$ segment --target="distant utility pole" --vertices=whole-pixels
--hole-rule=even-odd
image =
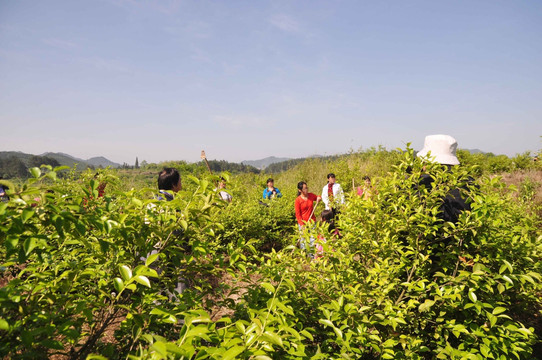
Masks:
[[[135,165],[135,169],[139,169],[139,166],[138,157],[136,157]]]

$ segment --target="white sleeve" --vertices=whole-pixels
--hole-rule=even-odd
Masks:
[[[337,193],[337,197],[336,198],[341,202],[339,203],[343,204],[345,203],[345,199],[343,190],[340,184],[336,184],[338,185]]]

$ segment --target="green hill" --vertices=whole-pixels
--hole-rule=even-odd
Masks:
[[[0,153],[0,176],[7,179],[12,178],[26,178],[30,175],[28,169],[32,167],[38,167],[42,165],[50,165],[54,167],[59,166],[67,166],[72,167],[77,164],[77,168],[81,170],[86,168],[105,167],[109,166],[116,167],[121,166],[103,157],[97,157],[86,160],[80,159],[67,154],[47,152],[40,155],[29,154],[16,151],[4,151]]]

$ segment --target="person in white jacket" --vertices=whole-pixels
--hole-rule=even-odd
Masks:
[[[324,202],[326,211],[332,209],[336,213],[336,208],[338,204],[344,204],[345,202],[344,193],[342,188],[340,184],[336,183],[336,178],[334,173],[330,173],[327,175],[328,183],[323,187],[322,194],[322,201]]]

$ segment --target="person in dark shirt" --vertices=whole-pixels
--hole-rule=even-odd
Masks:
[[[158,180],[158,184],[159,194],[155,197],[159,200],[173,201],[176,193],[182,190],[182,183],[180,174],[178,170],[174,168],[165,168],[159,173]],[[180,276],[177,279],[176,285],[172,292],[169,290],[164,290],[170,300],[175,298],[184,291],[187,287],[186,279]],[[165,273],[165,277],[170,276],[167,268],[168,262],[164,263],[160,266],[160,261],[156,261],[152,266],[159,274]],[[142,257],[141,260],[144,261],[150,256],[158,253],[165,249],[153,249],[146,257]],[[183,231],[180,229],[173,232],[176,238],[182,239]],[[190,251],[190,246],[186,243],[184,247],[186,251]],[[162,269],[161,266],[163,266],[167,269]]]
[[[424,148],[418,152],[417,156],[425,161],[439,164],[445,168],[443,170],[450,172],[454,166],[461,164],[456,156],[457,142],[454,138],[448,135],[430,135],[425,138]],[[462,185],[452,186],[440,197],[440,205],[437,217],[443,223],[457,223],[462,212],[471,210],[470,205],[465,196],[474,182],[474,178],[470,177],[461,179]],[[430,253],[429,258],[431,263],[430,274],[434,274],[438,271],[443,271],[444,268],[448,268],[450,264],[446,265],[446,259],[450,259],[450,255],[454,252],[451,247],[455,242],[453,237],[448,236],[444,233],[440,233],[430,241]],[[435,176],[434,178],[430,172],[422,174],[418,181],[417,186],[418,190],[426,189],[429,193],[437,186]],[[463,239],[457,245],[461,247]],[[420,191],[420,196],[423,196]]]
[[[460,164],[456,155],[457,145],[457,141],[452,137],[448,135],[430,135],[425,138],[424,148],[418,152],[417,156],[427,161],[438,163],[446,167],[448,171],[451,171],[452,167]],[[455,188],[450,190],[442,200],[442,203],[438,217],[447,222],[457,223],[460,212],[467,210],[470,211],[470,206],[462,195],[460,188]],[[433,187],[434,178],[429,174],[423,174],[419,180],[419,186],[424,186],[430,191]],[[468,183],[472,183],[473,179],[469,176]]]
[[[160,193],[157,197],[158,200],[164,200],[169,201],[173,200],[174,196],[175,195],[171,193],[176,193],[182,190],[182,185],[181,178],[180,174],[177,169],[171,168],[165,168],[159,173],[158,180],[158,188]]]

